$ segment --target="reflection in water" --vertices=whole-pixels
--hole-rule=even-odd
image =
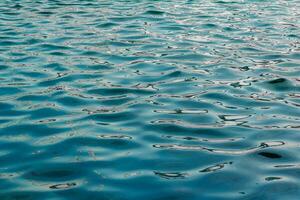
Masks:
[[[186,173],[174,172],[170,173],[158,172],[154,172],[154,174],[166,179],[175,179],[180,178],[184,178],[188,175]]]
[[[258,153],[260,155],[268,158],[275,159],[283,157],[282,156],[278,154],[274,153],[266,152],[262,152]]]
[[[161,149],[166,149],[181,150],[200,151],[208,151],[213,153],[222,154],[237,155],[241,154],[245,154],[255,152],[261,149],[267,148],[270,147],[274,147],[284,145],[284,143],[282,142],[272,142],[268,143],[262,143],[258,146],[246,149],[237,150],[219,149],[215,149],[202,146],[190,146],[186,145],[168,144],[157,144],[153,145],[153,147]],[[261,152],[260,155],[267,157],[275,157],[273,158],[282,157],[278,155],[277,154],[265,152]]]
[[[68,188],[76,186],[76,183],[66,183],[64,184],[59,184],[53,185],[48,188],[52,189],[68,189]]]
[[[162,1],[50,0],[1,0],[0,6],[0,200],[82,199],[186,199],[300,199],[299,169],[300,89],[299,69],[300,49],[300,9],[298,0],[278,1],[245,0],[223,1],[216,0]]]
[[[219,170],[220,170],[226,166],[224,165],[230,165],[234,163],[232,162],[224,162],[226,163],[217,164],[213,166],[211,166],[200,171],[201,172],[213,172]]]

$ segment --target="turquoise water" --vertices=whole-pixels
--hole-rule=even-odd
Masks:
[[[296,0],[285,1],[251,0],[218,1],[208,0],[163,1],[137,0],[118,1],[96,0],[90,1],[78,0],[0,0],[0,200],[103,200],[107,199],[120,200],[143,199],[147,200],[252,199],[299,199],[300,187],[300,2]]]

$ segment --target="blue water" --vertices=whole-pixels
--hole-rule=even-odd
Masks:
[[[205,0],[170,0],[166,1],[134,0],[108,1],[104,0],[0,0],[0,200],[133,200],[137,199],[152,200],[170,200],[261,199],[265,200],[299,199],[300,191],[300,0]]]

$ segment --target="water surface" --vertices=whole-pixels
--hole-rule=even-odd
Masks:
[[[204,0],[166,1],[132,0],[109,1],[105,0],[1,0],[0,8],[0,200],[65,200],[104,199],[123,200],[136,199],[155,200],[180,199],[185,200],[214,199],[298,199],[300,194],[300,38],[300,4],[298,0],[236,0],[230,1]]]

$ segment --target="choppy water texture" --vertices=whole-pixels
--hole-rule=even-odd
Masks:
[[[202,1],[198,0],[166,1],[134,0],[130,1],[74,0],[1,0],[0,8],[0,200],[7,200],[104,200],[143,199],[147,200],[252,199],[299,199],[300,191],[300,47],[300,4],[298,0],[272,0]]]

